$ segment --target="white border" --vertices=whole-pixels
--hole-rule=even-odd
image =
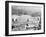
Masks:
[[[21,3],[23,4],[19,3],[9,3],[9,35],[14,34],[21,34],[32,33],[42,33],[44,29],[44,25],[43,20],[44,22],[43,18],[44,20],[43,15],[44,17],[43,12],[44,14],[43,9],[43,5],[35,4],[25,4]],[[42,13],[41,18],[42,18],[41,21],[42,22],[41,25],[41,30],[35,30],[37,31],[32,30],[30,31],[11,31],[11,16],[12,18],[11,13],[11,7],[12,5],[21,6],[41,6],[42,7],[41,10],[41,15]]]

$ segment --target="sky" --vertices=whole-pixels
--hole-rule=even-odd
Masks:
[[[19,6],[13,5],[12,8],[12,13],[15,14],[19,13],[20,14],[25,13],[26,15],[26,13],[30,15],[33,14],[37,13],[36,14],[36,15],[41,13],[41,7],[39,6]]]

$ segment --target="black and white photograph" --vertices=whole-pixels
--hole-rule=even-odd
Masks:
[[[12,31],[21,31],[34,30],[40,30],[41,28],[41,9],[40,11],[41,7],[33,6],[20,6],[12,5],[12,6],[11,10],[12,9],[11,13],[12,11],[12,25],[11,23],[12,27]]]
[[[44,26],[46,25],[44,24],[44,13],[46,13],[44,12],[45,9],[44,9],[44,3],[33,3],[33,2],[32,3],[30,2],[29,4],[28,2],[8,2],[6,5],[8,6],[6,8],[7,9],[6,12],[8,12],[8,15],[6,16],[7,18],[6,22],[9,22],[7,23],[7,28],[6,29],[8,29],[8,31],[5,32],[8,32],[8,35],[13,35],[14,34],[15,35],[15,34],[37,34],[37,33],[40,34],[40,33],[44,33],[45,31],[44,31]],[[8,17],[7,16],[8,16]],[[8,21],[9,20],[9,21]],[[6,33],[7,34],[7,33]]]

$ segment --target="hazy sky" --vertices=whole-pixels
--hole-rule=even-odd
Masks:
[[[41,11],[41,7],[37,6],[13,6],[14,9],[21,9],[34,12],[40,12]]]
[[[14,14],[18,12],[21,14],[23,12],[30,14],[36,13],[40,14],[41,10],[41,7],[37,6],[12,6],[12,13],[14,13]]]

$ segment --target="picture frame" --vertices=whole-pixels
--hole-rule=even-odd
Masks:
[[[45,3],[40,3],[40,2],[5,1],[5,34],[6,36],[19,36],[19,35],[34,35],[34,34],[45,34]],[[28,16],[27,15],[31,15],[32,20],[35,20],[36,21],[36,19],[35,18],[39,18],[37,16],[40,16],[42,18],[40,19],[41,20],[41,23],[40,23],[41,26],[40,26],[41,28],[39,29],[39,27],[37,27],[37,28],[35,27],[36,29],[35,30],[32,30],[30,31],[30,28],[29,31],[26,29],[21,31],[21,30],[16,30],[15,27],[14,28],[12,28],[13,25],[10,24],[14,24],[14,22],[16,17],[14,17],[16,15],[21,18],[22,20],[23,18],[26,17],[25,19],[27,19]],[[22,15],[26,15],[26,16],[23,17],[22,19],[20,16],[22,16]],[[19,24],[20,24],[20,22],[22,23],[23,21],[21,21],[19,20]],[[31,27],[35,25],[31,25]],[[25,13],[25,14],[22,14],[22,13]],[[12,17],[14,20],[12,20]],[[26,14],[25,12],[27,12]],[[16,26],[16,24],[14,26]],[[29,23],[29,22],[26,22]],[[29,26],[28,26],[29,29]],[[21,12],[19,13],[19,12]],[[32,12],[30,13],[30,12]],[[33,13],[35,13],[33,14]],[[36,15],[36,14],[38,14]],[[29,21],[30,21],[31,19]],[[17,12],[18,12],[18,13]],[[35,12],[36,12],[36,13]],[[31,13],[32,13],[32,14]],[[22,15],[21,14],[22,14]],[[33,17],[32,16],[33,16]],[[36,17],[35,17],[36,16]],[[15,22],[16,23],[16,22]],[[38,23],[38,22],[37,22]],[[17,24],[18,24],[18,23]],[[19,26],[18,27],[19,27]],[[18,28],[17,29],[18,29]],[[34,28],[33,29],[34,29]]]

